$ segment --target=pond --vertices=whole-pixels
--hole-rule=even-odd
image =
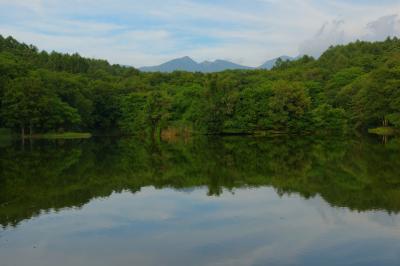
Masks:
[[[393,138],[383,144],[380,140],[366,137],[355,139],[324,139],[287,137],[271,138],[232,137],[219,138],[199,138],[165,141],[149,141],[130,138],[95,138],[90,140],[36,141],[32,143],[3,145],[0,150],[0,257],[2,266],[127,265],[400,265],[400,140]]]

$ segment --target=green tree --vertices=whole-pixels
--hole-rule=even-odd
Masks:
[[[146,122],[146,95],[142,93],[132,93],[126,96],[122,96],[120,100],[120,107],[121,117],[119,121],[119,125],[122,130],[126,133],[131,134],[136,134],[136,135],[144,133],[147,127]]]
[[[167,94],[157,91],[152,91],[147,95],[147,99],[145,107],[145,111],[147,123],[150,128],[150,136],[155,137],[158,128],[160,132],[169,117],[170,100]]]
[[[28,77],[24,78],[18,78],[9,83],[4,94],[2,101],[2,116],[5,123],[8,127],[15,128],[20,128],[21,136],[25,137],[25,129],[29,127],[29,134],[32,134],[33,128],[40,119],[40,111],[37,105],[41,96],[42,96],[43,84],[37,77]]]
[[[286,81],[276,81],[272,87],[272,95],[269,100],[268,106],[267,106],[272,128],[276,130],[289,132],[292,131],[300,131],[305,129],[307,121],[306,116],[311,104],[311,100],[307,93],[304,86],[300,83],[290,83]]]
[[[334,108],[328,104],[322,104],[315,109],[311,111],[312,121],[315,128],[314,130],[319,133],[338,132],[345,132],[347,128],[347,122],[346,113],[344,109],[338,108]]]
[[[22,136],[24,138],[26,129],[29,129],[29,135],[32,135],[35,128],[41,130],[56,130],[60,127],[66,127],[78,125],[81,121],[76,109],[61,101],[54,92],[46,88],[40,77],[37,74],[33,73],[24,78],[18,78],[8,83],[2,102],[2,111],[1,115],[7,126],[13,128],[19,128]]]

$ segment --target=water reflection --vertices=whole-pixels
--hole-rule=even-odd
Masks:
[[[56,265],[247,265],[398,265],[400,261],[400,190],[399,156],[400,142],[394,138],[386,144],[370,139],[276,139],[231,137],[227,138],[201,138],[172,142],[155,142],[131,139],[98,139],[82,141],[52,142],[36,142],[30,147],[10,146],[2,148],[0,156],[0,225],[0,251],[1,265],[37,266]]]
[[[386,145],[372,140],[346,140],[284,139],[260,139],[237,137],[229,138],[198,138],[187,141],[170,143],[166,142],[156,143],[133,139],[100,139],[89,141],[79,141],[34,143],[32,148],[23,150],[12,146],[3,149],[0,156],[0,224],[4,226],[16,226],[20,221],[30,218],[50,209],[56,210],[68,207],[80,207],[97,197],[106,197],[113,193],[127,190],[134,193],[147,186],[159,188],[170,187],[189,191],[196,187],[206,186],[210,196],[219,196],[224,189],[231,190],[235,188],[269,186],[273,187],[279,195],[288,195],[296,193],[307,199],[319,195],[332,206],[345,207],[356,211],[383,210],[389,213],[398,213],[400,209],[400,164],[399,156],[400,142],[394,139]]]

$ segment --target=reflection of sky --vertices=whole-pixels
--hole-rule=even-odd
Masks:
[[[332,208],[320,198],[306,200],[298,196],[285,196],[281,198],[270,188],[246,189],[237,189],[234,194],[226,192],[220,197],[207,197],[207,190],[202,188],[189,192],[178,192],[170,189],[156,190],[152,188],[144,188],[141,192],[134,194],[127,193],[115,194],[108,198],[95,200],[80,209],[64,210],[58,213],[51,213],[23,222],[15,229],[8,229],[0,233],[0,257],[2,266],[47,265],[226,265],[391,265],[397,265],[400,261],[400,215],[389,216],[386,212],[353,212],[343,208]]]

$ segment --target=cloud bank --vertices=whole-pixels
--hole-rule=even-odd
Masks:
[[[132,0],[28,0],[0,0],[0,34],[13,36],[19,40],[37,45],[41,49],[72,53],[77,52],[85,56],[108,59],[110,62],[133,66],[154,65],[173,58],[189,55],[198,61],[218,59],[226,59],[238,63],[253,66],[259,65],[268,59],[283,55],[297,56],[300,52],[317,56],[330,45],[344,43],[358,39],[373,40],[385,39],[388,35],[399,36],[400,1],[396,0],[365,1],[355,0],[229,0],[154,0],[150,1]]]
[[[326,23],[322,26],[314,37],[303,42],[299,47],[300,56],[305,54],[318,57],[328,48],[332,45],[346,44],[347,43],[358,40],[371,41],[381,41],[389,37],[400,37],[400,16],[396,14],[392,15],[384,16],[368,23],[362,28],[359,29],[355,32],[348,31],[348,25],[342,20],[335,20],[329,23]]]

